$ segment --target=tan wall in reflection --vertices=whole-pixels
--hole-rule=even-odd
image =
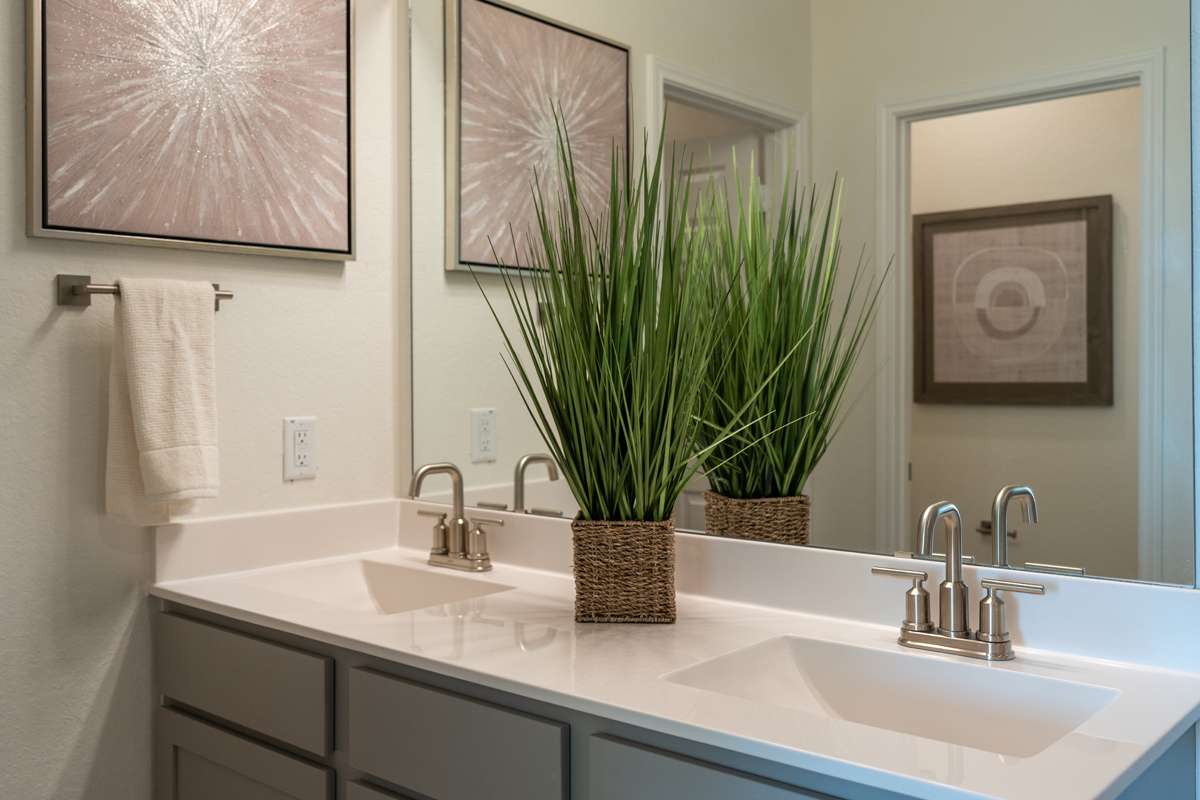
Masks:
[[[864,244],[873,264],[876,257],[878,141],[878,105],[917,95],[966,88],[1125,55],[1163,49],[1166,65],[1164,286],[1166,306],[1163,321],[1168,363],[1191,364],[1190,109],[1189,6],[1185,0],[1009,0],[1001,4],[951,0],[812,0],[812,176],[827,187],[836,171],[845,181],[843,240],[847,257],[854,258]],[[868,391],[808,485],[813,499],[813,544],[876,550],[876,396],[873,388]],[[1193,550],[1191,415],[1191,368],[1185,367],[1166,372],[1164,414],[1169,435],[1164,460],[1165,495],[1178,501],[1164,508],[1167,547],[1162,561],[1179,573],[1167,579],[1191,582]],[[864,354],[860,380],[866,382],[877,359],[873,338]],[[989,505],[993,488],[981,498],[949,497],[970,510]],[[978,525],[977,511],[967,511]]]
[[[1003,484],[1030,484],[1039,499],[1039,525],[1009,524],[1019,535],[1010,543],[1009,562],[1016,565],[1031,561],[1083,566],[1092,574],[1132,578],[1138,577],[1138,340],[1141,89],[1134,87],[918,122],[911,129],[911,206],[913,214],[1106,194],[1114,197],[1114,405],[1110,407],[994,406],[912,404],[910,508],[914,526],[922,509],[935,501],[953,498],[963,512],[965,551],[989,562],[992,538],[974,532],[980,521],[990,518],[990,499]]]

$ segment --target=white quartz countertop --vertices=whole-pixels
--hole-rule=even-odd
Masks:
[[[501,564],[482,576],[454,574],[516,588],[421,610],[387,614],[349,602],[330,602],[329,586],[316,593],[305,590],[296,570],[339,564],[352,571],[359,559],[445,573],[427,566],[421,549],[394,548],[230,574],[158,582],[150,592],[158,597],[523,696],[866,785],[927,799],[989,797],[1028,800],[1092,800],[1113,798],[1200,716],[1200,674],[1018,646],[1018,659],[1000,664],[956,658],[968,669],[1010,671],[1106,687],[1119,693],[1110,705],[1044,750],[1026,758],[1009,756],[663,681],[661,675],[774,637],[789,635],[910,654],[914,658],[941,660],[955,657],[905,650],[896,643],[897,627],[679,593],[676,625],[578,624],[573,621],[574,582],[565,573]],[[897,606],[890,612],[901,613],[902,587],[895,583]]]

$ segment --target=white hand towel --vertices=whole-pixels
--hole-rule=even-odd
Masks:
[[[166,524],[174,516],[196,512],[199,498],[217,497],[219,487],[215,380],[214,289],[209,283],[163,280],[122,280],[115,307],[114,341],[109,390],[110,399],[106,475],[106,506],[110,517],[127,524],[146,525]]]

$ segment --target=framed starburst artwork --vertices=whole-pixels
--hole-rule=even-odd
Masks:
[[[352,0],[28,0],[28,235],[33,236],[345,260],[354,258],[351,46]]]
[[[447,269],[488,269],[525,264],[528,236],[538,230],[532,188],[536,177],[546,198],[552,197],[557,185],[556,112],[560,113],[570,140],[584,207],[595,217],[606,208],[614,157],[627,175],[630,129],[629,47],[491,0],[446,0],[447,189]]]

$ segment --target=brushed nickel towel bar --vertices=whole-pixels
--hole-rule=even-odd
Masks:
[[[91,296],[96,294],[119,295],[121,291],[117,285],[107,284],[91,284],[91,276],[57,274],[57,304],[73,306],[91,306]],[[228,300],[233,299],[234,295],[232,291],[220,289],[218,284],[214,283],[215,297],[215,309],[219,310],[221,300]]]

